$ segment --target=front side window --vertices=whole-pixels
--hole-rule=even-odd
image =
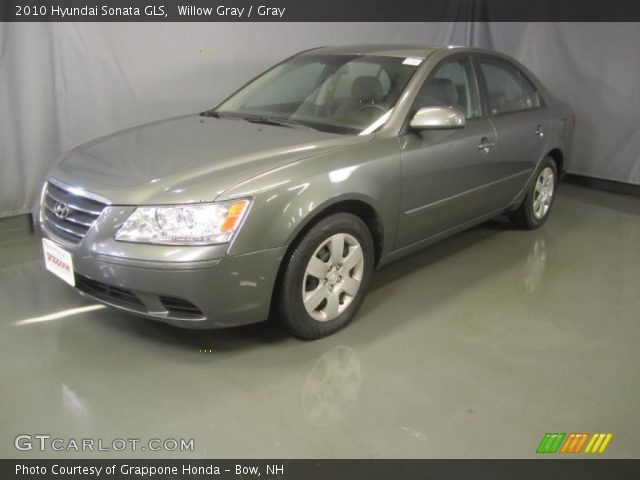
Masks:
[[[291,122],[320,130],[338,133],[358,133],[367,131],[368,127],[382,123],[381,117],[394,107],[417,67],[416,62],[406,62],[405,58],[361,55],[336,55],[308,54],[292,58],[268,71],[241,89],[215,109],[215,113],[223,117],[233,117]]]
[[[448,61],[437,67],[423,85],[414,102],[412,110],[414,114],[418,109],[426,107],[452,107],[461,110],[467,118],[472,118],[480,115],[478,101],[472,81],[471,65],[467,59],[462,59]]]
[[[485,82],[487,93],[487,101],[489,113],[493,115],[510,112],[537,108],[541,106],[540,96],[533,86],[520,70],[508,63],[500,60],[488,59],[481,59],[479,62],[481,71]]]

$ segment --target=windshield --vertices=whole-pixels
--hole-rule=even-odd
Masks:
[[[243,118],[247,120],[286,126],[301,126],[329,132],[349,134],[371,132],[385,122],[421,60],[411,58],[357,55],[337,55],[305,54],[291,59],[276,66],[242,88],[209,113],[223,118],[232,117]]]

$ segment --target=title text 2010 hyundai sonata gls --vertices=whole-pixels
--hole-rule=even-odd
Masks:
[[[298,337],[310,339],[329,335],[344,326],[360,307],[375,267],[504,212],[523,228],[538,228],[550,214],[560,174],[566,169],[574,128],[573,113],[555,99],[524,66],[502,55],[473,48],[430,48],[410,46],[354,46],[312,49],[289,58],[243,86],[214,109],[133,128],[85,143],[64,154],[47,176],[34,216],[42,234],[46,267],[86,295],[108,305],[179,326],[198,328],[225,327],[261,321],[273,315]]]

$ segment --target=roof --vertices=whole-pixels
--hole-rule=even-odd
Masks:
[[[435,50],[450,47],[444,46],[430,46],[406,44],[364,44],[362,45],[328,46],[315,49],[308,53],[342,54],[349,55],[360,55],[365,54],[370,55],[425,58]]]

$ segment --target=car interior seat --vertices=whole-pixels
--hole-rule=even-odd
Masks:
[[[355,122],[366,121],[380,115],[382,112],[373,108],[367,109],[366,105],[376,105],[384,107],[382,103],[384,99],[384,93],[382,85],[379,79],[373,76],[364,75],[355,78],[350,89],[351,98],[342,100],[335,112],[335,116],[347,119],[351,119]]]

